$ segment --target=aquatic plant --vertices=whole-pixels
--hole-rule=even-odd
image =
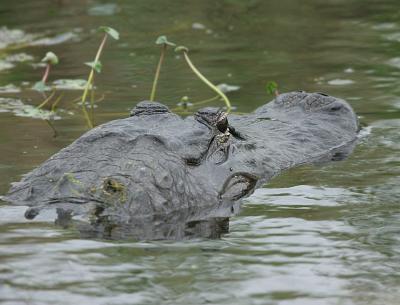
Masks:
[[[87,80],[75,79],[77,80],[59,80],[54,82],[52,87],[46,86],[52,65],[56,65],[59,61],[57,56],[52,52],[48,52],[41,62],[46,62],[46,68],[41,81],[35,84],[35,89],[42,92],[44,99],[37,107],[28,114],[34,116],[43,118],[50,126],[53,130],[56,137],[57,133],[51,122],[55,117],[57,104],[61,101],[63,94],[56,96],[56,89],[67,90],[74,89],[83,90],[83,94],[72,102],[80,102],[87,126],[90,128],[94,128],[94,106],[96,102],[94,95],[94,83],[95,73],[102,73],[102,65],[100,58],[104,50],[109,35],[115,40],[119,40],[119,33],[113,28],[103,26],[98,28],[104,35],[97,50],[94,61],[84,63],[91,68]],[[232,109],[231,104],[225,93],[238,90],[241,87],[224,84],[215,85],[210,81],[195,67],[188,54],[190,50],[183,46],[175,47],[175,52],[182,52],[184,59],[196,76],[218,94],[216,96],[196,102],[189,102],[189,97],[184,96],[174,110],[180,111],[182,110],[186,113],[190,113],[189,108],[196,107],[213,101],[222,100],[225,104],[228,112]],[[167,36],[163,35],[158,37],[155,43],[161,46],[161,51],[159,60],[157,65],[150,95],[150,100],[154,102],[161,70],[166,54],[167,49],[177,45],[167,40]],[[55,89],[48,96],[43,92],[51,89]],[[45,105],[50,105],[50,111],[43,110]],[[88,97],[90,97],[90,114],[88,111]],[[104,99],[103,95],[99,100]],[[51,101],[55,98],[55,102]]]
[[[33,87],[34,90],[41,91],[45,91],[50,89],[50,87],[46,85],[47,80],[50,73],[51,67],[51,66],[56,65],[60,62],[56,54],[52,52],[47,52],[45,56],[41,61],[42,62],[46,63],[46,66],[45,71],[42,77],[41,81],[35,83]]]
[[[190,108],[201,106],[205,104],[210,103],[217,100],[222,100],[220,95],[216,95],[216,96],[199,101],[193,102],[189,102],[189,97],[187,96],[183,96],[180,101],[177,105],[178,107],[173,108],[172,110],[181,113],[180,109],[186,111]],[[231,85],[225,83],[221,83],[216,86],[219,90],[225,93],[236,91],[240,89],[240,87],[239,86]]]
[[[188,53],[189,53],[189,49],[187,47],[183,46],[179,46],[174,50],[177,52],[182,52],[186,61],[190,68],[196,75],[199,78],[222,98],[225,103],[228,112],[229,111],[230,111],[232,107],[230,102],[226,95],[216,86],[209,81],[194,65],[190,59]]]
[[[151,93],[150,97],[150,101],[154,101],[157,86],[160,73],[162,64],[164,60],[165,54],[168,46],[174,47],[177,45],[167,40],[169,39],[165,36],[163,35],[158,37],[155,43],[158,45],[162,45],[161,52],[158,64],[156,70]]]
[[[173,111],[180,114],[186,113],[190,113],[189,109],[203,105],[217,100],[221,100],[221,96],[217,95],[216,96],[199,101],[193,102],[189,102],[189,100],[190,100],[188,96],[184,96],[181,98],[179,103],[177,103],[177,107],[170,109]]]
[[[25,116],[36,118],[40,118],[44,120],[49,126],[52,130],[55,138],[58,134],[55,128],[51,122],[55,115],[57,105],[63,97],[62,93],[55,101],[51,107],[51,111],[46,111],[41,109],[52,100],[55,95],[56,91],[54,91],[48,96],[43,92],[51,89],[51,87],[47,86],[47,81],[50,73],[51,67],[58,64],[59,60],[56,54],[52,52],[47,52],[45,57],[40,61],[46,63],[45,71],[42,77],[41,81],[35,83],[33,89],[41,92],[44,98],[44,101],[34,108],[26,109]]]
[[[102,64],[100,60],[101,55],[105,46],[108,36],[112,37],[113,39],[118,40],[119,38],[119,33],[114,29],[110,27],[104,26],[99,27],[99,31],[103,32],[104,34],[103,38],[100,44],[95,57],[94,61],[84,63],[91,68],[85,88],[81,98],[82,110],[89,128],[93,128],[94,123],[93,122],[94,100],[94,95],[93,91],[94,87],[94,76],[95,72],[100,74],[102,69]],[[90,107],[91,111],[91,115],[90,117],[86,109],[86,99],[88,95],[90,89],[92,91],[91,96]]]
[[[271,82],[268,82],[266,86],[266,90],[268,94],[278,96],[279,94],[278,88],[278,84],[274,81],[269,81]]]
[[[51,106],[50,111],[45,111],[42,109],[47,103],[51,101],[54,96],[56,92],[54,90],[49,97],[48,97],[38,106],[31,112],[32,117],[35,116],[40,117],[44,120],[46,121],[46,122],[52,130],[53,132],[53,137],[57,137],[58,133],[51,121],[55,117],[58,103],[60,102],[63,97],[63,94],[60,94]]]

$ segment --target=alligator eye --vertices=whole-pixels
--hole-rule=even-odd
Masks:
[[[217,124],[217,128],[221,133],[225,133],[228,128],[228,121],[226,116],[223,116],[222,118],[218,120]]]

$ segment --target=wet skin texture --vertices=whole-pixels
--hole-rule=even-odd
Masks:
[[[202,224],[197,228],[194,224],[189,234],[198,235],[215,227],[227,227],[226,218],[238,208],[238,200],[247,196],[284,170],[304,164],[341,160],[351,152],[357,139],[358,125],[356,116],[351,108],[345,101],[319,93],[293,92],[279,95],[276,99],[247,115],[228,115],[214,108],[206,108],[184,119],[170,112],[167,107],[159,103],[141,102],[133,109],[129,118],[112,121],[92,129],[28,174],[20,182],[15,183],[3,199],[14,204],[31,206],[24,215],[31,220],[43,210],[56,209],[58,213],[58,222],[62,223],[76,215],[86,216],[89,223],[85,230],[107,232],[116,236],[132,235],[137,238],[181,238],[187,235],[188,223],[210,217],[219,220],[210,226]]]

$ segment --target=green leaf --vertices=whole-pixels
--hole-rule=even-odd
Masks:
[[[90,67],[98,73],[101,73],[102,67],[102,63],[99,61],[95,61],[91,62],[87,62],[84,64]]]
[[[187,47],[183,46],[179,46],[175,48],[175,52],[189,52],[189,49]]]
[[[176,44],[169,41],[168,40],[166,36],[164,35],[158,37],[155,43],[158,45],[167,45],[173,47],[177,46],[176,45]]]
[[[39,91],[41,92],[50,90],[50,87],[45,85],[46,84],[41,81],[37,82],[36,82],[32,88],[34,90]]]
[[[273,95],[274,95],[278,88],[278,84],[274,81],[269,81],[271,82],[268,82],[266,86],[266,91],[267,89],[268,94]]]
[[[119,40],[119,32],[114,29],[110,27],[105,26],[101,26],[100,28],[99,26],[99,30],[106,33],[112,37],[113,39],[118,40]]]
[[[49,63],[53,65],[55,65],[59,63],[59,60],[56,54],[52,52],[47,52],[45,56],[41,61],[44,62]]]

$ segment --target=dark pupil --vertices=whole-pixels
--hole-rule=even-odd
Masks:
[[[225,133],[228,127],[228,121],[226,117],[222,119],[217,122],[217,127],[220,132]]]

